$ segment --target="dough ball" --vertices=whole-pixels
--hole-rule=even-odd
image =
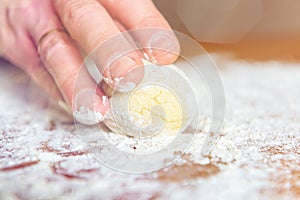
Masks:
[[[150,85],[152,84],[141,87],[137,90],[129,97],[128,108],[129,115],[132,121],[136,122],[136,125],[139,126],[146,127],[151,125],[151,123],[154,123],[152,117],[158,117],[163,121],[164,125],[164,129],[171,130],[176,130],[180,129],[182,122],[182,112],[181,103],[177,96],[167,88],[163,86],[157,85]],[[162,112],[150,112],[156,106],[160,107]]]

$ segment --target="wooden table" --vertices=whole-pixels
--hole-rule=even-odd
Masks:
[[[94,159],[76,133],[72,120],[62,117],[61,112],[50,106],[42,94],[23,73],[5,62],[1,62],[0,75],[0,199],[179,199],[300,199],[300,64],[296,62],[261,60],[254,60],[247,62],[237,59],[229,59],[214,53],[215,60],[220,66],[226,94],[226,120],[221,137],[209,156],[204,158],[200,155],[197,140],[186,155],[173,166],[150,174],[131,174],[118,172],[102,165]],[[203,135],[199,134],[200,140]]]

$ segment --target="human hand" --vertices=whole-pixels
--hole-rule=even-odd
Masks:
[[[22,69],[43,89],[52,97],[56,100],[60,102],[64,101],[74,111],[79,109],[74,103],[74,96],[78,95],[81,90],[74,90],[77,77],[81,69],[83,62],[82,49],[88,54],[101,43],[125,30],[153,27],[160,28],[166,30],[171,30],[169,25],[150,0],[125,0],[119,1],[107,0],[0,0],[0,55]],[[106,79],[105,80],[113,81],[117,78],[125,77],[128,72],[142,66],[141,55],[135,51],[127,55],[123,56],[115,62],[109,67],[98,65],[99,70]],[[160,35],[155,33],[147,37],[138,37],[133,39],[141,43],[146,43],[151,45],[151,41],[158,42],[166,49],[173,48],[174,51],[179,51],[179,45],[174,35]],[[86,96],[85,98],[93,98],[95,103],[93,107],[96,112],[100,113],[98,121],[102,121],[102,117],[108,111],[109,106],[103,101],[105,94],[104,90],[99,89],[90,97]],[[168,64],[173,62],[178,58],[174,54],[165,52],[165,51],[146,49],[145,52],[150,58],[155,58],[159,64]],[[92,89],[98,87],[96,82],[85,72],[81,78],[81,89]],[[137,82],[142,78],[140,73],[133,81]],[[107,52],[98,52],[101,54],[107,54]],[[80,105],[88,107],[90,105]]]

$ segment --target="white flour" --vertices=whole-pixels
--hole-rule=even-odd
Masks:
[[[100,199],[127,199],[185,199],[189,198],[208,199],[298,199],[300,187],[300,122],[300,68],[292,64],[278,63],[228,63],[228,67],[222,71],[227,102],[226,121],[222,136],[208,157],[202,157],[200,153],[205,136],[205,130],[198,134],[190,150],[190,158],[179,160],[177,165],[152,174],[136,175],[119,172],[103,166],[89,154],[87,146],[82,142],[70,120],[64,119],[53,119],[50,124],[50,109],[41,96],[37,98],[27,98],[34,95],[35,88],[28,89],[26,78],[18,71],[13,70],[9,67],[2,66],[0,84],[0,123],[0,199]],[[138,149],[140,145],[130,138],[110,133],[106,136],[113,142],[130,151],[134,151],[133,146]],[[184,163],[192,166],[203,166],[203,173],[208,170],[207,166],[211,164],[217,167],[220,171],[206,175],[198,175],[186,176],[187,172],[195,170],[196,167],[184,168]],[[171,181],[170,172],[174,172],[180,181]]]

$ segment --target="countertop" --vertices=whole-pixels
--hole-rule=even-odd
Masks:
[[[78,136],[73,121],[66,117],[57,109],[49,104],[46,97],[23,73],[8,63],[1,61],[0,75],[0,199],[290,199],[300,199],[300,64],[296,62],[274,61],[253,61],[249,62],[227,58],[217,60],[225,89],[226,101],[226,113],[225,122],[221,137],[209,155],[205,158],[201,157],[196,142],[185,155],[172,166],[149,174],[138,174],[122,173],[104,166],[96,161],[85,145]]]

